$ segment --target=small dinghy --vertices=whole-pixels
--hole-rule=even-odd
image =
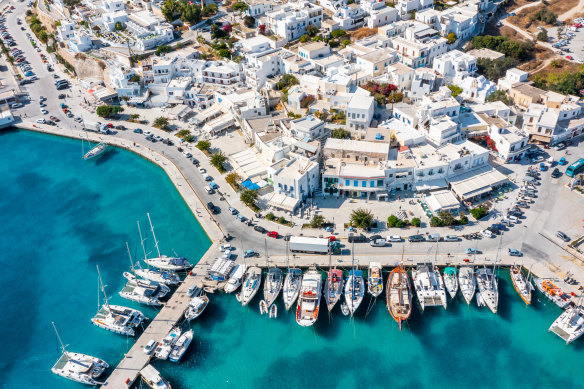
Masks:
[[[268,309],[267,304],[265,300],[261,300],[259,304],[260,310],[260,314],[263,314],[261,315],[268,313]]]
[[[243,301],[241,299],[241,293],[237,293],[236,296],[237,301],[239,302]]]
[[[269,311],[269,318],[277,318],[277,308],[276,304],[274,304],[270,306]]]
[[[343,302],[341,305],[341,311],[346,317],[350,313],[348,305],[347,306],[346,302]]]

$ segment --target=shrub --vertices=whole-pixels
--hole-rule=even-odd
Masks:
[[[104,105],[106,106],[99,106],[96,111],[97,115],[104,118],[107,118],[118,113],[123,111],[124,110],[122,107],[118,106]]]
[[[198,142],[195,147],[202,151],[207,151],[210,149],[211,145],[210,141],[206,140],[202,140]]]
[[[447,211],[441,211],[438,215],[441,221],[443,226],[450,226],[455,225],[457,221],[454,217],[451,212]]]
[[[339,38],[346,35],[346,31],[341,29],[337,30],[335,30],[330,33],[331,37],[335,39]]]
[[[367,209],[360,208],[353,211],[350,216],[350,221],[353,226],[358,227],[365,228],[370,226],[373,220],[373,214]]]
[[[315,37],[319,32],[319,28],[311,24],[309,24],[306,28],[306,30],[307,34],[311,37]]]
[[[309,35],[305,34],[303,35],[299,38],[300,43],[305,43],[309,41],[310,39]]]
[[[168,126],[169,122],[167,118],[162,116],[157,118],[156,118],[153,123],[153,126],[162,130],[167,131],[169,130]]]
[[[456,42],[457,38],[456,34],[452,32],[447,35],[447,40],[449,44],[452,44]]]
[[[479,220],[486,216],[488,212],[481,206],[479,206],[479,207],[471,209],[470,212],[473,217],[477,220]]]
[[[498,90],[489,95],[489,96],[487,100],[490,102],[500,101],[508,105],[509,104],[509,100],[505,91],[503,90]]]
[[[323,225],[325,221],[324,217],[321,215],[315,215],[312,219],[310,223],[310,227],[315,228],[321,228]]]
[[[162,45],[158,46],[155,52],[155,55],[160,56],[161,56],[172,51],[172,49],[170,46],[166,45]]]
[[[416,218],[416,217],[411,220],[411,225],[415,227],[419,227],[421,226],[421,222],[420,218]]]
[[[138,83],[140,80],[141,79],[140,76],[135,74],[134,76],[133,74],[129,80],[131,82],[133,82]]]
[[[274,213],[270,212],[267,214],[266,214],[265,218],[270,221],[272,221],[276,218],[275,217]]]
[[[456,97],[462,93],[463,91],[464,90],[460,87],[456,85],[448,85],[448,87],[451,91],[452,93],[452,97]]]
[[[545,30],[541,30],[537,35],[537,39],[538,41],[547,42],[549,38],[548,39],[548,35],[547,30],[543,29]]]
[[[248,9],[248,5],[244,2],[239,2],[238,0],[238,2],[234,4],[233,8],[235,11],[244,12]]]
[[[218,151],[217,153],[212,154],[212,155],[210,159],[210,163],[216,168],[217,168],[220,173],[222,173],[226,171],[223,165],[227,158],[223,152],[222,151]]]
[[[469,223],[467,216],[463,215],[462,217],[461,215],[459,222],[461,225],[465,225]]]
[[[397,216],[393,215],[391,215],[388,217],[387,224],[388,228],[396,227],[396,225],[400,220]]]
[[[235,191],[239,191],[239,186],[238,181],[242,180],[241,179],[241,177],[235,172],[230,172],[225,178],[227,182]]]
[[[350,134],[350,132],[342,128],[338,128],[331,131],[331,137],[337,139],[345,139],[349,138]]]
[[[302,108],[306,108],[313,104],[316,100],[316,99],[314,96],[310,95],[306,95],[300,102],[300,107]]]
[[[256,190],[247,189],[243,191],[242,191],[240,195],[240,200],[245,204],[254,209],[258,208],[256,204],[257,198],[258,198],[258,194]]]
[[[250,16],[245,16],[243,20],[246,27],[251,28],[255,26],[255,22],[256,22],[254,17]]]
[[[433,216],[430,221],[430,226],[433,227],[439,227],[443,226],[442,220],[438,217],[437,216]]]
[[[279,82],[277,82],[274,86],[275,90],[280,90],[289,89],[290,87],[299,83],[297,78],[294,76],[290,74],[286,74],[284,75],[283,75]]]

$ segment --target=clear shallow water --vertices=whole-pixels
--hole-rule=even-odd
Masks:
[[[98,160],[87,163],[81,160],[79,142],[23,132],[0,134],[0,266],[0,282],[5,288],[0,298],[3,309],[1,328],[7,341],[0,357],[1,388],[79,388],[84,387],[51,375],[50,368],[58,356],[56,341],[49,322],[55,321],[65,342],[71,344],[70,349],[102,357],[115,366],[128,346],[126,339],[93,327],[89,320],[96,308],[96,287],[95,264],[99,263],[113,302],[138,307],[116,296],[124,281],[122,274],[128,264],[124,241],[129,240],[133,251],[138,243],[135,222],[138,217],[146,231],[145,212],[150,211],[163,248],[197,260],[210,243],[161,169],[127,152],[118,150]],[[337,306],[330,320],[322,302],[320,318],[314,328],[302,328],[295,323],[293,313],[285,313],[279,297],[279,317],[275,320],[260,316],[258,311],[259,293],[249,307],[242,308],[233,295],[210,295],[211,303],[200,318],[193,322],[195,340],[181,363],[155,362],[156,366],[175,388],[428,388],[584,388],[584,338],[568,347],[556,336],[547,332],[548,326],[562,311],[537,293],[533,307],[526,308],[512,287],[506,270],[501,270],[499,315],[493,315],[485,308],[467,307],[460,297],[458,302],[449,301],[448,310],[429,308],[423,314],[417,307],[401,333],[387,312],[384,300],[379,299],[365,318],[369,300],[365,299],[353,321],[341,315]],[[140,308],[152,317],[155,310]]]
[[[143,307],[123,299],[117,294],[125,282],[122,273],[130,267],[125,245],[128,240],[133,253],[140,253],[136,221],[140,220],[149,250],[154,250],[146,214],[150,212],[162,250],[176,253],[197,261],[210,245],[210,241],[164,172],[153,164],[124,150],[112,149],[100,159],[85,161],[81,158],[81,145],[79,141],[25,132],[0,132],[0,284],[3,288],[0,298],[1,311],[0,330],[4,338],[0,362],[0,388],[79,388],[85,386],[64,380],[52,374],[50,369],[58,357],[57,342],[50,321],[55,322],[62,338],[70,350],[98,356],[115,366],[132,342],[124,337],[107,332],[92,325],[90,320],[97,308],[97,282],[96,263],[99,267],[112,303],[139,308],[149,317],[154,317],[157,310]]]

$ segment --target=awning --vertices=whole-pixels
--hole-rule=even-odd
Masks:
[[[551,135],[550,137],[539,135],[531,135],[531,140],[533,141],[537,141],[549,143],[551,140]]]
[[[425,197],[425,199],[431,211],[435,213],[446,210],[454,210],[459,208],[460,204],[458,200],[451,191],[447,190],[435,192]]]
[[[496,170],[489,167],[484,168],[464,173],[454,177],[449,180],[451,185],[452,191],[460,198],[464,200],[472,198],[491,191],[494,187],[499,186],[508,181],[508,178],[504,175]]]
[[[275,193],[269,201],[268,205],[273,207],[279,209],[290,212],[294,212],[299,202],[299,199],[294,198],[286,196],[287,195]]]
[[[433,180],[425,181],[417,183],[414,183],[414,189],[419,192],[422,191],[427,191],[439,189],[448,187],[448,185],[445,179],[435,179]]]

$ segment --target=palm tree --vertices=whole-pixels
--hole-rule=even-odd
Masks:
[[[360,208],[353,211],[350,216],[350,221],[352,225],[356,227],[365,228],[370,226],[373,220],[373,214],[367,209]]]
[[[228,159],[222,151],[218,151],[217,153],[212,154],[210,161],[212,165],[216,167],[220,171],[224,169],[223,167],[223,163]]]

